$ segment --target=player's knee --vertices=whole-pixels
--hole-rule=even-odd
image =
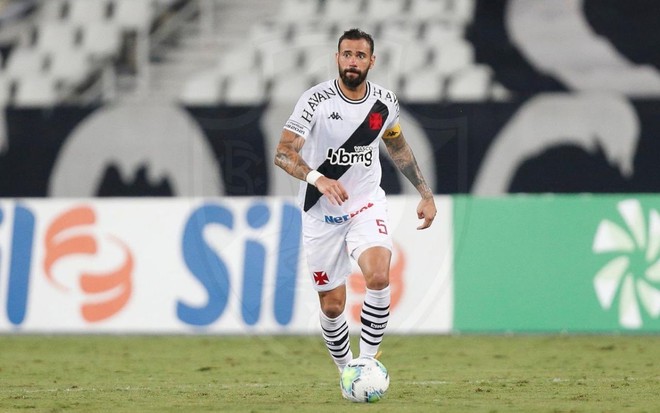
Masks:
[[[380,290],[386,288],[389,284],[389,276],[387,272],[376,272],[369,277],[368,276],[367,283],[367,288],[374,290]]]
[[[344,306],[342,302],[336,301],[325,303],[322,307],[322,311],[326,317],[333,319],[341,315],[344,310]]]

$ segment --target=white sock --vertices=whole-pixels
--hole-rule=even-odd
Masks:
[[[367,357],[374,357],[377,353],[383,337],[389,318],[389,312],[391,295],[389,285],[381,290],[376,290],[366,289],[366,293],[361,313],[361,320],[362,326],[360,340],[360,356]]]
[[[344,312],[336,318],[332,319],[320,312],[320,322],[322,330],[322,336],[330,354],[337,367],[341,371],[348,362],[354,358],[350,347],[350,342],[348,326]]]

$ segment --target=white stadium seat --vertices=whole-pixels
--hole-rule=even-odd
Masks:
[[[420,33],[420,26],[419,24],[406,21],[401,21],[395,23],[383,25],[379,38],[375,40],[381,42],[386,41],[396,43],[402,45],[406,45],[411,42],[417,41]]]
[[[50,0],[46,1],[41,1],[37,14],[38,18],[42,21],[60,20],[64,17],[65,4],[65,0]]]
[[[60,21],[47,21],[35,27],[36,33],[36,42],[33,46],[41,51],[48,52],[55,50],[71,49],[75,46],[77,39],[78,29],[76,26],[64,23]]]
[[[468,68],[452,76],[450,80],[447,92],[447,97],[454,101],[480,101],[487,100],[489,96],[489,91],[492,74],[491,68],[483,65],[479,65]]]
[[[148,31],[150,28],[151,22],[154,16],[153,4],[152,0],[112,0],[114,7],[114,12],[111,18],[123,29],[141,31]]]
[[[411,0],[410,5],[409,15],[415,20],[421,21],[426,20],[437,20],[441,16],[445,6],[445,0]]]
[[[270,93],[270,100],[277,102],[295,103],[303,92],[312,86],[312,80],[306,76],[297,75],[291,76],[282,76],[274,80]]]
[[[457,39],[453,41],[435,45],[435,66],[441,74],[448,75],[457,72],[474,64],[474,50],[472,44],[463,39]]]
[[[284,0],[280,8],[280,11],[277,17],[277,21],[285,23],[293,23],[307,20],[312,18],[318,16],[320,3],[318,0]]]
[[[330,34],[330,28],[323,25],[315,25],[312,27],[307,27],[297,28],[292,35],[292,45],[306,47],[310,46],[325,46],[329,44],[337,45],[336,44],[338,37],[332,36]]]
[[[56,82],[51,78],[47,76],[25,76],[15,80],[17,84],[16,93],[14,97],[13,104],[18,107],[32,107],[51,106],[57,103],[58,97],[56,86]]]
[[[48,74],[57,81],[60,81],[69,86],[73,86],[85,80],[90,74],[91,68],[88,57],[84,50],[78,49],[64,49],[51,54],[50,57],[50,64]]]
[[[375,68],[370,71],[368,77],[369,81],[391,90],[397,93],[400,87],[399,83],[399,76],[395,71],[384,68]]]
[[[97,24],[107,18],[108,2],[107,0],[68,0],[68,14],[65,16],[68,22],[75,24],[83,24],[87,25],[92,24]]]
[[[224,95],[224,103],[238,105],[249,105],[262,103],[265,99],[266,95],[266,80],[260,71],[251,71],[250,72],[238,73],[231,75],[227,78],[227,83]]]
[[[117,25],[110,22],[94,22],[96,23],[84,25],[81,30],[82,38],[81,47],[94,59],[104,59],[118,55],[121,47],[121,34]]]
[[[434,69],[426,69],[428,70],[418,72],[413,76],[406,76],[399,97],[404,100],[418,102],[430,102],[439,101],[442,97],[444,92],[442,76]]]
[[[303,49],[303,61],[302,72],[305,74],[320,80],[337,76],[337,65],[335,55],[338,46],[329,44],[325,46],[312,46]]]
[[[290,75],[299,71],[301,67],[301,49],[294,47],[282,47],[276,48],[266,47],[259,51],[260,55],[259,59],[261,68],[265,76],[269,78],[278,76],[281,74],[288,74]]]
[[[392,70],[403,75],[414,75],[415,72],[425,67],[430,63],[431,51],[430,47],[426,43],[420,42],[412,42],[402,47],[393,46],[389,48],[388,61],[388,67]],[[380,54],[377,53],[376,65],[379,65]]]
[[[256,49],[251,47],[239,48],[229,50],[219,58],[217,68],[221,74],[232,74],[252,70],[258,66],[258,53]]]
[[[322,17],[328,22],[344,22],[348,19],[354,18],[361,14],[362,8],[362,1],[358,0],[325,0],[322,10]]]
[[[473,16],[475,7],[474,0],[412,0],[410,7],[410,16],[414,19],[422,21],[436,20],[460,23],[464,25],[470,22]]]
[[[284,24],[279,24],[279,22],[269,22],[265,23],[258,23],[251,26],[249,30],[249,38],[252,44],[256,46],[276,39],[286,42],[289,32],[289,27]]]
[[[180,98],[181,102],[187,105],[217,105],[221,100],[221,77],[216,70],[212,69],[197,74],[185,81],[180,94]]]
[[[37,75],[44,72],[46,64],[46,57],[44,53],[35,49],[18,47],[13,49],[8,57],[5,68],[4,73],[11,77],[15,77],[27,75]]]
[[[406,4],[405,0],[366,0],[365,6],[364,15],[368,16],[369,20],[373,20],[379,22],[386,22],[391,19],[396,19],[401,18],[404,12]]]
[[[465,29],[464,25],[448,22],[438,22],[431,22],[425,25],[425,29],[423,31],[423,40],[428,43],[437,44],[442,44],[454,41],[463,38]]]

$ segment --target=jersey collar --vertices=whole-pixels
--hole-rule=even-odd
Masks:
[[[366,79],[366,86],[367,84],[365,96],[360,99],[356,100],[354,100],[349,98],[344,95],[338,83],[337,79],[334,80],[334,85],[339,94],[342,99],[348,103],[354,104],[358,104],[362,103],[366,101],[370,95],[371,91],[371,86],[370,82]]]

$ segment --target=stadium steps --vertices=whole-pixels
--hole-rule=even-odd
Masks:
[[[149,69],[150,79],[147,93],[149,100],[168,102],[177,100],[182,86],[187,79],[197,73],[216,66],[224,53],[249,39],[250,25],[258,21],[264,20],[276,13],[280,6],[279,1],[243,0],[212,0],[199,3],[207,8],[194,19],[183,22],[178,30],[179,36],[175,43],[164,48],[156,59],[152,59]]]

